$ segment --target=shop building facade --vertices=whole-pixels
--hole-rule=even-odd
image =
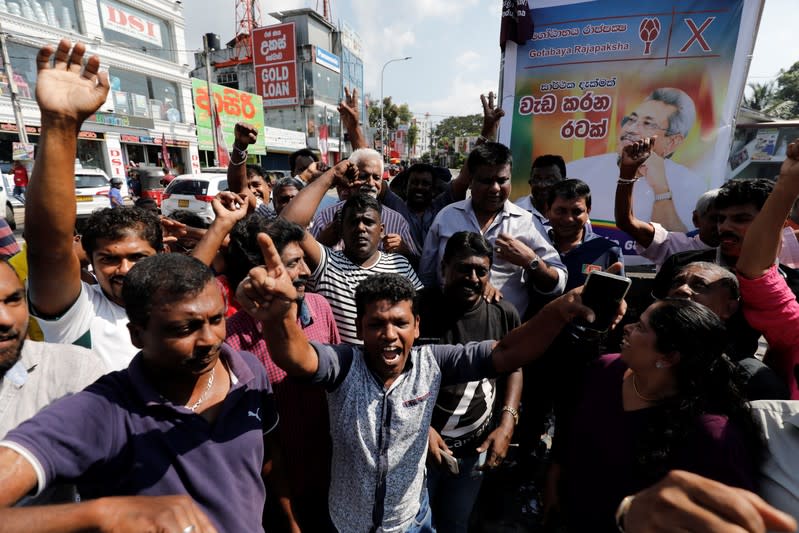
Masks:
[[[84,123],[79,140],[77,157],[83,167],[103,169],[110,176],[124,177],[128,164],[162,166],[163,143],[176,173],[200,172],[193,114],[188,59],[185,44],[183,3],[163,0],[0,0],[0,23],[7,36],[7,49],[30,143],[37,144],[41,117],[35,102],[36,66],[35,59],[39,47],[45,43],[55,45],[63,38],[86,43],[88,54],[99,54],[104,69],[108,69],[111,86],[108,99],[98,112]],[[7,70],[4,65],[0,77],[0,162],[12,161],[12,143],[19,140],[10,97]]]

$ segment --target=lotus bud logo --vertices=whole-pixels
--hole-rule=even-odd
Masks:
[[[658,36],[660,34],[661,26],[660,22],[658,18],[643,18],[639,27],[639,37],[645,44],[644,55],[649,55],[651,52],[651,44]]]

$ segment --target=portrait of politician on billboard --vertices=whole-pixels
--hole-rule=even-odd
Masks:
[[[581,179],[590,186],[593,200],[591,219],[596,231],[626,244],[629,237],[615,229],[613,209],[622,147],[640,139],[655,138],[652,154],[640,168],[632,195],[637,218],[658,222],[671,231],[691,231],[694,202],[705,191],[723,183],[734,116],[745,78],[745,55],[751,52],[754,17],[743,17],[745,12],[759,9],[759,0],[641,0],[634,5],[624,0],[603,0],[599,2],[579,2],[539,9],[533,1],[534,38],[506,53],[503,106],[507,111],[513,101],[509,142],[514,154],[514,196],[525,195],[532,161],[542,154],[560,154],[567,163],[567,177]],[[655,202],[673,202],[673,208],[652,210]],[[632,252],[632,242],[624,250]]]

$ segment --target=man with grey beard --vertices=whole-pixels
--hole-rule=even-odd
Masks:
[[[385,227],[385,233],[379,244],[379,249],[386,252],[402,254],[413,263],[419,259],[420,252],[413,238],[407,221],[400,213],[382,204],[381,195],[383,185],[383,162],[379,152],[365,147],[354,151],[348,159],[358,168],[357,175],[350,180],[348,186],[337,185],[340,202],[321,211],[313,218],[310,231],[319,242],[336,250],[344,249],[339,225],[337,221],[345,201],[351,196],[359,193],[369,195],[381,201],[381,220]]]

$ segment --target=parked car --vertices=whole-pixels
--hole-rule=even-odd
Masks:
[[[179,209],[185,209],[197,214],[210,224],[215,218],[212,207],[211,202],[218,192],[228,189],[227,177],[225,173],[203,173],[201,174],[186,174],[178,176],[169,184],[164,192],[161,207],[162,214],[166,216]]]
[[[89,217],[93,211],[103,208],[110,207],[110,202],[108,196],[110,188],[110,180],[106,173],[101,169],[95,168],[85,168],[80,166],[76,166],[75,171],[75,189],[76,201],[77,209],[76,210],[77,220],[82,221]],[[121,193],[124,199],[128,196],[127,184],[123,184]]]
[[[11,202],[14,197],[10,194],[13,190],[13,176],[9,178],[7,174],[2,174],[3,178],[3,182],[0,186],[0,205],[5,206],[2,215],[12,230],[16,230],[16,224],[14,210]],[[12,184],[10,188],[8,183]]]

